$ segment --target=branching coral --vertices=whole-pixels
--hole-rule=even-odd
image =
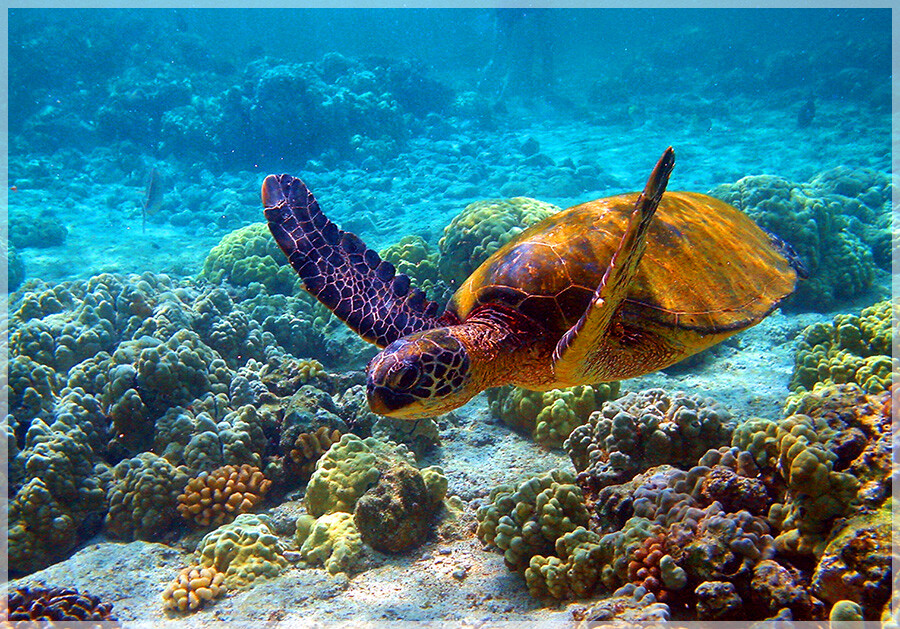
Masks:
[[[70,588],[48,588],[33,586],[16,589],[9,593],[7,604],[7,620],[17,623],[27,621],[35,622],[60,621],[115,621],[116,617],[112,612],[113,604],[103,603],[99,597]]]

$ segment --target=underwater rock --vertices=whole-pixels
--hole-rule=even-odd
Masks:
[[[697,586],[694,592],[697,600],[696,606],[697,618],[701,620],[712,620],[716,621],[739,620],[744,618],[743,602],[735,588],[734,584],[726,581],[706,581]]]

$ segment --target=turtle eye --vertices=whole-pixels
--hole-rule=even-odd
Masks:
[[[393,373],[391,378],[393,387],[403,390],[407,390],[413,387],[418,380],[420,374],[420,370],[418,366],[411,364],[406,364]]]

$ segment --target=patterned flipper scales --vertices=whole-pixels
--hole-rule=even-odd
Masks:
[[[354,234],[341,230],[322,213],[314,196],[301,180],[287,175],[268,175],[262,184],[262,200],[270,230],[292,267],[302,279],[307,290],[365,340],[383,347],[404,336],[440,325],[437,318],[438,303],[427,300],[422,290],[411,288],[408,276],[396,273],[392,264],[383,260]]]

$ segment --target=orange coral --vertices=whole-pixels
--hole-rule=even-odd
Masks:
[[[224,594],[226,589],[224,585],[225,575],[212,567],[191,566],[182,570],[178,575],[166,588],[163,593],[164,605],[165,609],[176,609],[180,611],[196,610],[206,602]]]
[[[342,435],[340,431],[336,429],[331,430],[323,425],[313,433],[301,433],[295,441],[294,447],[290,452],[290,457],[298,468],[301,476],[308,477],[312,474],[319,459],[332,445],[340,440]]]
[[[238,467],[228,465],[217,469],[212,472],[203,472],[198,476],[189,480],[182,494],[178,496],[178,511],[186,518],[202,526],[218,526],[230,521],[240,514],[250,511],[261,501],[272,484],[257,467],[245,464]]]

